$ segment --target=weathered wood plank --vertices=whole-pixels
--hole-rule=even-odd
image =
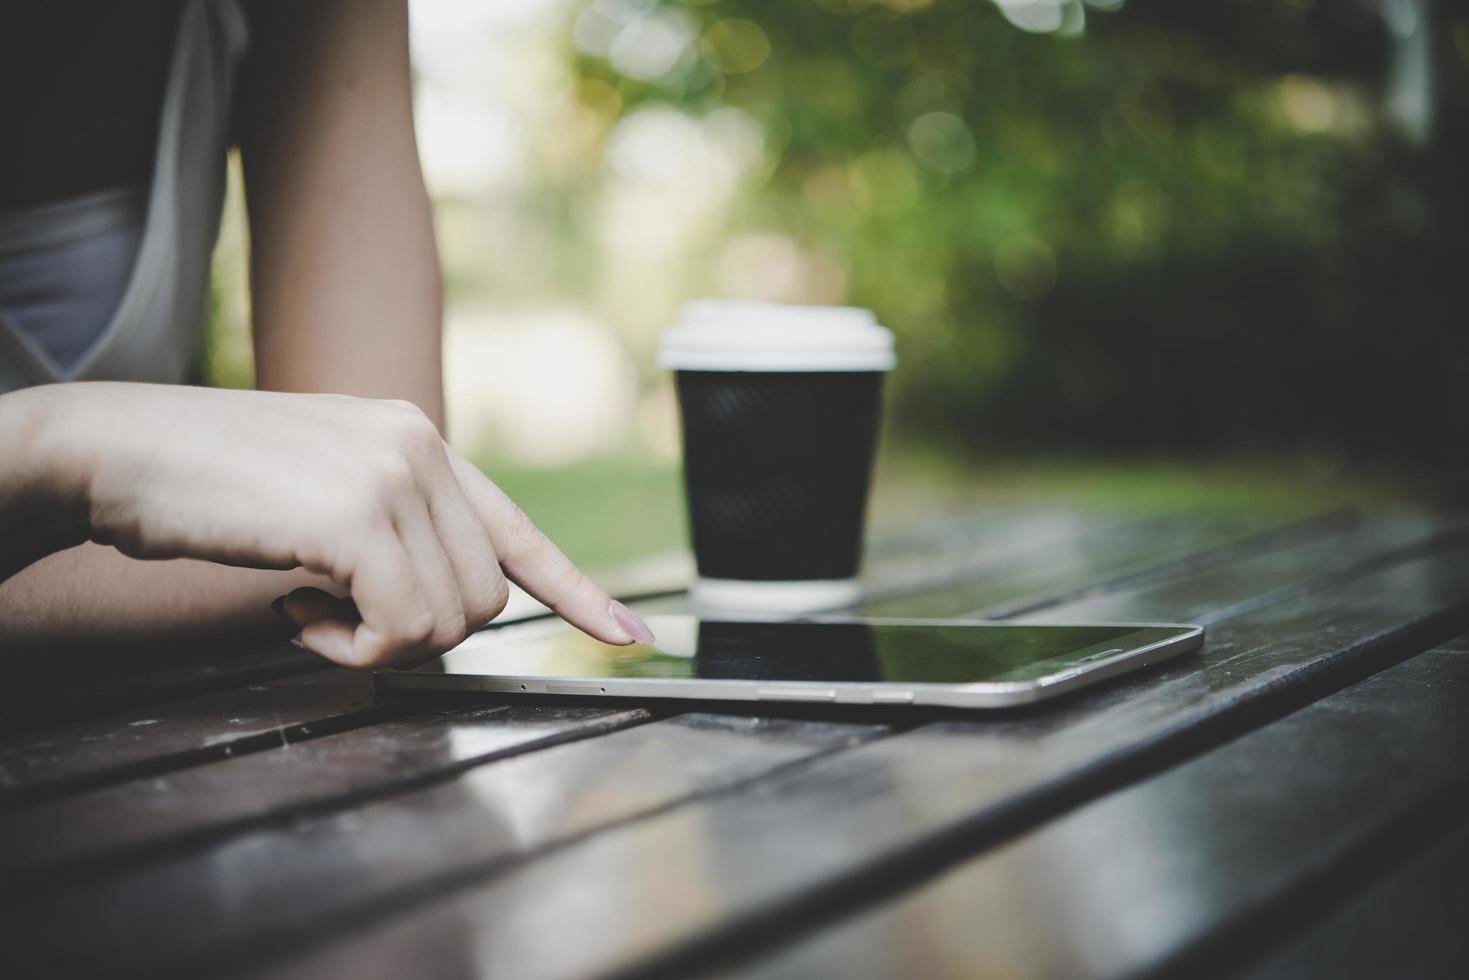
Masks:
[[[1164,614],[1182,618],[1178,621],[1208,623],[1227,619],[1357,577],[1370,567],[1387,567],[1452,543],[1468,541],[1463,522],[1411,513],[1354,521],[1329,537],[1301,540],[1259,554],[1241,554],[1232,560],[1157,579],[1152,575],[1142,588],[1099,590],[1021,616],[1041,622],[1087,621],[1098,617],[1111,620],[1148,619]]]
[[[1186,522],[1179,522],[1163,529],[1164,533],[1160,536],[1151,532],[1160,528],[1158,522],[1133,522],[1124,524],[1112,523],[1102,524],[1114,532],[1117,544],[1127,543],[1135,554],[1143,554],[1148,547],[1171,549],[1192,540],[1215,540],[1221,535],[1234,534],[1239,530],[1233,522],[1201,521],[1191,528]],[[1012,538],[1028,539],[1037,531],[1038,525],[1015,520],[1015,515],[1008,515],[1003,523],[1006,534],[982,521],[973,522],[968,529],[972,536],[975,527],[986,528],[985,534],[990,539],[1005,540],[1007,535]],[[1091,524],[1090,520],[1086,522],[1073,522],[1065,526],[1065,533],[1085,535]],[[1062,557],[1066,568],[1075,568],[1074,555],[1067,553]],[[894,545],[887,550],[893,555],[903,555],[903,549]],[[118,799],[109,800],[109,809],[118,812]],[[781,761],[778,754],[772,756],[771,765],[776,767]],[[1048,512],[1044,519],[1054,526],[1054,514]],[[1103,555],[1108,549],[1099,547],[1093,550],[1092,554]],[[951,544],[961,539],[963,535],[949,535]],[[121,815],[125,818],[128,807],[122,806]],[[187,800],[187,787],[183,787],[183,800]],[[1047,549],[1041,547],[1037,554],[1043,556]],[[1129,533],[1115,533],[1130,528]],[[150,889],[150,893],[156,895],[158,891]]]
[[[945,721],[839,753],[764,781],[732,797],[700,801],[591,837],[387,923],[378,921],[301,968],[373,975],[373,964],[393,961],[426,936],[438,943],[457,933],[488,971],[530,976],[558,976],[685,961],[682,955],[754,944],[785,917],[874,892],[899,873],[932,873],[964,854],[1252,728],[1368,670],[1402,657],[1469,625],[1469,549],[1459,546],[1382,568],[1381,556],[1413,538],[1410,529],[1385,525],[1380,536],[1364,535],[1330,554],[1329,570],[1364,563],[1368,574],[1245,613],[1217,625],[1203,656],[1073,698],[1046,710],[994,718]],[[1245,595],[1258,569],[1246,562],[1230,594]],[[573,945],[553,940],[567,931],[583,939]]]
[[[327,665],[319,658],[283,642],[229,649],[182,649],[161,655],[153,651],[119,650],[76,655],[59,652],[6,656],[7,681],[0,693],[0,732],[11,732],[70,720],[323,669]]]
[[[1330,909],[1326,917],[1242,975],[1259,980],[1370,980],[1387,977],[1411,977],[1417,980],[1460,980],[1469,964],[1469,934],[1464,927],[1469,911],[1469,822],[1462,822],[1360,892],[1351,893],[1344,903]]]
[[[956,529],[935,541],[922,533],[866,558],[864,566],[864,592],[871,598],[930,591],[945,584],[992,575],[1022,558],[1041,559],[1049,569],[1078,541],[1100,536],[1102,543],[1090,550],[1092,559],[1141,539],[1143,550],[1155,555],[1159,549],[1153,542],[1162,527],[1182,528],[1192,541],[1233,530],[1239,525],[1231,522],[1225,530],[1216,521],[1195,515],[1192,519],[1151,520],[1135,515],[1114,515],[1078,512],[1054,508],[1037,508],[1012,514],[1000,525]]]
[[[882,566],[871,570],[861,611],[867,615],[946,617],[972,615],[976,609],[993,618],[1046,607],[1090,593],[1113,591],[1167,575],[1178,575],[1231,561],[1241,555],[1268,554],[1298,543],[1326,539],[1355,523],[1346,515],[1329,515],[1278,525],[1221,517],[1180,517],[1084,523],[1062,528],[1036,548],[1021,543],[999,549],[982,542],[969,543],[969,555],[951,559],[951,567],[926,566],[922,554],[907,558],[912,567],[895,576]]]
[[[400,706],[375,704],[370,674],[342,670],[286,644],[274,643],[239,649],[150,652],[141,650],[65,652],[28,656],[19,662],[19,678],[0,695],[0,762],[0,803],[30,801],[254,751],[275,743],[289,743],[381,720],[404,711]],[[517,588],[512,605],[490,629],[546,618],[549,612]],[[665,558],[617,579],[621,584],[669,588],[670,562]]]
[[[161,772],[207,760],[211,754],[222,755],[267,748],[258,735],[277,735],[280,728],[292,728],[283,735],[287,744],[299,741],[309,732],[324,734],[352,723],[352,719],[325,720],[335,714],[329,698],[315,717],[308,703],[287,706],[271,703],[272,715],[288,710],[290,717],[266,732],[242,733],[239,727],[252,708],[235,706],[237,701],[249,702],[256,693],[272,700],[280,689],[306,691],[318,683],[310,673],[277,682],[223,691],[189,700],[147,705],[134,711],[12,737],[0,743],[0,763],[12,756],[19,760],[7,771],[16,785],[14,799],[30,799],[90,784],[115,780],[132,772]],[[1030,508],[1001,515],[982,515],[944,525],[944,538],[952,548],[981,536],[1008,547],[1043,546],[1048,538],[1030,539],[1049,526],[1052,535],[1082,533],[1096,521],[1092,518],[1066,520],[1054,509]],[[906,561],[910,546],[891,542],[882,550],[893,560]],[[94,743],[117,745],[119,731],[127,736],[124,749],[94,750]],[[649,605],[679,604],[682,600],[673,598]],[[370,710],[390,714],[392,707],[376,706]],[[322,672],[322,677],[342,677],[340,673]],[[522,620],[530,614],[523,608],[517,613]],[[1140,534],[1142,542],[1152,542],[1151,536]],[[1117,528],[1115,518],[1103,526]],[[1215,522],[1199,522],[1215,529]]]
[[[13,919],[21,946],[10,945],[8,955],[37,959],[53,974],[81,974],[106,966],[109,972],[195,975],[300,941],[369,909],[437,893],[567,842],[694,799],[737,791],[751,780],[883,734],[885,726],[769,720],[693,713],[474,768],[453,779],[339,812],[305,817],[237,838],[205,851],[178,855],[77,889],[31,891]],[[74,943],[79,923],[85,923],[86,943]]]
[[[35,883],[94,873],[170,849],[191,846],[258,824],[289,819],[322,807],[340,806],[426,784],[496,758],[600,734],[649,719],[642,709],[575,706],[490,704],[426,711],[260,753],[208,763],[155,778],[112,786],[46,803],[0,812],[0,837],[15,845],[0,851],[0,868],[14,880]]]
[[[371,674],[341,669],[327,669],[138,708],[61,725],[0,737],[0,804],[26,803],[269,748],[372,723],[413,709],[403,704],[375,704]]]
[[[1003,525],[1009,538],[1029,539],[1040,525],[1016,520],[1014,514],[1006,516]],[[998,533],[999,529],[986,521],[974,521],[967,524],[968,534],[975,534],[975,528],[984,528],[989,537],[1003,540],[1007,535]],[[1065,525],[1064,533],[1083,533],[1090,523],[1084,522],[1072,522]],[[1169,534],[1168,544],[1175,544],[1184,537],[1175,530]],[[1207,526],[1209,534],[1222,533],[1218,525],[1208,522],[1200,522]],[[120,802],[114,798],[108,802],[108,808],[117,814]],[[1044,516],[1046,523],[1055,526],[1055,514],[1047,511]],[[887,550],[890,555],[901,555],[904,551],[894,545]],[[1134,537],[1146,542],[1154,541],[1152,537],[1140,534]],[[772,755],[771,765],[777,765],[780,761],[778,753]],[[1146,527],[1146,522],[1134,522],[1126,526]],[[950,535],[950,543],[964,536]],[[1133,545],[1135,551],[1141,551],[1135,539]],[[121,815],[125,816],[127,808],[123,805]],[[1204,532],[1189,532],[1191,537]],[[1118,524],[1112,523],[1105,526],[1116,528]]]
[[[880,561],[891,556],[901,556],[930,549],[946,547],[957,541],[978,541],[1004,535],[1008,527],[1017,521],[1038,513],[1054,513],[1067,508],[1055,500],[1019,502],[971,508],[922,518],[869,526],[863,556],[869,561]]]
[[[1026,510],[1022,521],[991,529],[992,538],[960,537],[950,542],[943,557],[925,555],[908,541],[892,542],[886,558],[868,562],[863,575],[864,600],[856,607],[861,614],[874,616],[971,617],[1003,618],[1047,608],[1072,599],[1126,588],[1235,560],[1241,556],[1265,554],[1299,543],[1319,540],[1363,522],[1344,513],[1322,515],[1281,524],[1226,515],[1160,518],[1074,515],[1068,520],[1044,510]],[[657,614],[695,612],[684,595],[639,604],[640,611]]]
[[[1368,862],[1431,814],[1469,802],[1469,773],[1463,761],[1469,737],[1469,655],[1461,648],[1423,654],[1155,778],[1122,790],[960,866],[894,903],[850,919],[769,960],[755,975],[772,978],[824,975],[919,975],[927,977],[1111,977],[1163,971],[1176,977],[1218,972],[1298,915],[1300,905],[1321,902],[1359,863]],[[1419,976],[1393,961],[1375,976]],[[1468,898],[1460,863],[1455,891]],[[1372,945],[1359,937],[1348,949]]]
[[[983,530],[1011,550],[1034,545],[1039,548],[1038,553],[1029,557],[1030,568],[1045,568],[1047,557],[1054,549],[1042,546],[1056,537],[1085,536],[1096,521],[1092,517],[1064,521],[1056,511],[1047,509],[1032,509],[1019,514],[1006,515],[1002,533],[988,521],[974,521],[965,525],[965,533],[951,535],[952,539],[965,540]],[[1097,524],[1113,534],[1107,540],[1116,546],[1127,540],[1130,553],[1138,556],[1149,547],[1169,555],[1182,541],[1206,539],[1234,530],[1231,522],[1200,521],[1197,526],[1180,524],[1161,527],[1157,522],[1137,521],[1118,523],[1113,519]],[[1060,557],[1060,569],[1075,569],[1075,555],[1068,552]],[[1100,557],[1109,553],[1109,547],[1096,547],[1089,554]],[[71,737],[84,739],[92,734],[83,727]],[[900,556],[904,554],[900,549],[890,548],[888,553]],[[1043,528],[1050,528],[1050,537],[1040,533]],[[1042,542],[1038,545],[1032,539],[1039,534]],[[322,730],[319,722],[313,727],[318,731]],[[301,724],[310,724],[309,720],[302,718]],[[1047,575],[1063,573],[1058,570]],[[159,765],[161,771],[169,766]]]
[[[266,686],[272,691],[312,687],[311,672],[324,667],[318,660],[277,644],[240,654],[237,650],[202,657],[177,653],[139,663],[109,662],[116,654],[88,653],[70,662],[35,662],[24,688],[35,701],[8,720],[23,733],[0,741],[0,799],[31,799],[137,773],[160,772],[195,763],[212,751],[245,752],[264,744],[241,736],[239,717],[250,714],[248,704],[237,711],[225,708],[211,728],[197,728],[191,745],[184,730],[205,723],[191,699],[179,705],[173,700],[195,690],[217,690],[220,705],[239,699],[249,702],[251,689]],[[1239,517],[1156,520],[1068,514],[1056,508],[1030,507],[943,521],[879,543],[869,564],[869,581],[890,596],[915,587],[921,574],[940,581],[966,566],[991,568],[990,595],[1023,596],[1036,581],[1080,583],[1109,569],[1175,558],[1181,552],[1239,538],[1259,523]],[[297,726],[286,740],[354,723],[335,711],[329,698],[316,718],[305,708],[289,712],[275,728]],[[120,723],[140,728],[151,722],[163,727],[109,734],[109,718],[88,722],[90,715],[137,704]],[[646,572],[618,577],[625,587],[669,578],[669,562],[663,559]],[[536,617],[546,611],[529,601],[507,611],[497,627]],[[285,657],[289,679],[235,688],[239,681],[279,676],[278,658]],[[49,718],[82,718],[76,725],[25,732]],[[117,766],[105,765],[104,756],[92,742],[107,744]],[[683,599],[671,598],[648,606],[683,608]],[[220,671],[212,656],[232,661],[230,670]],[[921,558],[928,550],[946,558]],[[67,745],[79,745],[75,760]],[[1017,575],[1020,558],[1026,573]],[[178,737],[157,738],[163,731]]]
[[[967,609],[963,616],[1055,622],[1150,620],[1166,614],[1187,622],[1215,622],[1356,576],[1374,567],[1389,565],[1454,540],[1465,532],[1462,523],[1420,514],[1407,514],[1386,518],[1352,517],[1309,522],[1295,527],[1261,533],[1195,556],[1075,587],[1064,587],[1037,600],[1029,597],[1007,598]],[[922,607],[930,597],[917,596],[912,603]]]
[[[1353,553],[1349,547],[1348,549],[1340,552],[1341,557],[1350,558]],[[1382,543],[1382,541],[1367,542],[1374,547],[1379,547]],[[126,813],[126,808],[123,808],[123,813]],[[224,826],[229,827],[228,822]],[[1358,543],[1362,545],[1362,542]]]

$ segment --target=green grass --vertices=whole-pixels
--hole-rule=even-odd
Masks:
[[[481,462],[482,469],[536,521],[537,525],[580,565],[599,569],[645,555],[685,546],[685,521],[680,474],[675,465],[598,462],[551,470],[506,469]]]
[[[1218,513],[1247,512],[1278,516],[1340,508],[1372,509],[1433,499],[1429,481],[1400,475],[1347,470],[1340,465],[1271,458],[1165,459],[1119,460],[1048,456],[1034,458],[998,457],[990,463],[957,462],[935,452],[892,454],[879,462],[873,517],[910,519],[915,508],[946,511],[989,505],[1000,506],[1035,501],[1052,501],[1083,509],[1155,514],[1194,510]]]
[[[1370,509],[1432,500],[1426,484],[1400,476],[1345,471],[1341,467],[1272,459],[1158,460],[1122,461],[1051,457],[1029,458],[1001,457],[989,463],[958,462],[938,452],[887,451],[878,463],[870,520],[876,533],[888,533],[916,521],[977,508],[1048,502],[1089,510],[1157,514],[1194,510],[1222,514],[1248,512],[1282,518],[1341,508]],[[686,546],[686,522],[679,471],[673,463],[598,461],[555,470],[508,469],[480,461],[487,471],[577,563],[602,569],[644,555]]]

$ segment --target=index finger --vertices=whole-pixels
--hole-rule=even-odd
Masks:
[[[474,466],[456,454],[450,454],[454,471],[465,493],[486,528],[503,571],[512,580],[570,624],[599,640],[616,645],[653,641],[653,634],[637,616],[595,584],[548,539],[507,495]]]

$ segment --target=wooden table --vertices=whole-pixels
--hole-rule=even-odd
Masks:
[[[317,663],[288,646],[114,659],[13,657],[0,706],[0,824],[5,976],[248,974],[288,977],[560,977],[718,973],[756,976],[1074,977],[1164,973],[1301,977],[1465,975],[1469,895],[1469,538],[1459,518],[1420,513],[1330,514],[1286,522],[1242,515],[1176,514],[1144,518],[1040,506],[985,512],[913,528],[869,551],[872,614],[1205,622],[1205,651],[1044,707],[1001,714],[709,708],[690,713],[618,703],[374,698],[370,678]],[[674,594],[637,603],[644,612],[681,609]]]

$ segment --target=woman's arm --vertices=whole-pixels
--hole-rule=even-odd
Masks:
[[[267,390],[331,392],[411,400],[443,429],[440,347],[441,305],[439,271],[428,200],[419,165],[413,128],[407,16],[405,0],[318,0],[312,3],[258,3],[252,10],[252,50],[242,82],[239,131],[250,223],[252,300],[257,386]]]
[[[417,405],[442,429],[444,419],[440,375],[440,303],[437,259],[412,128],[404,3],[330,1],[307,4],[262,1],[251,10],[252,45],[242,75],[237,109],[250,218],[252,299],[258,386],[281,391],[322,391],[405,399]],[[207,636],[246,638],[285,635],[287,629],[269,609],[272,598],[325,580],[308,572],[243,569],[186,559],[141,562],[99,544],[83,543],[35,561],[6,549],[25,568],[7,578],[0,573],[0,643],[10,648],[95,643],[179,642]]]
[[[50,448],[43,401],[31,393],[23,392],[0,396],[0,459],[6,462],[0,469],[0,555],[0,583],[47,554],[84,542],[87,537],[84,501],[74,487],[69,488],[47,461]]]
[[[91,385],[28,389],[0,396],[0,528],[0,649],[8,651],[64,646],[181,642],[211,636],[244,639],[288,635],[288,627],[268,610],[271,599],[297,588],[320,584],[324,579],[304,570],[278,571],[241,568],[185,559],[146,562],[127,557],[113,548],[91,542],[82,482],[61,463],[57,431],[72,423],[105,439],[107,410],[96,399]],[[99,418],[85,420],[88,404]]]
[[[267,572],[303,568],[322,577],[342,599],[313,588],[290,592],[281,604],[305,647],[346,665],[371,666],[420,660],[445,651],[502,611],[510,577],[569,622],[610,643],[650,638],[640,623],[577,570],[497,487],[445,445],[432,421],[407,402],[320,395],[227,391],[141,384],[78,383],[46,386],[0,396],[0,446],[6,461],[0,488],[0,569],[14,568],[46,550],[86,540],[147,561],[189,558]]]
[[[430,218],[413,140],[403,3],[322,1],[314,4],[261,3],[253,20],[253,55],[242,83],[240,126],[250,212],[257,371],[261,387],[349,393],[411,400],[442,430],[439,348],[439,282]],[[185,558],[139,561],[96,543],[86,543],[45,557],[6,579],[0,568],[0,645],[12,647],[99,642],[149,642],[286,632],[269,610],[270,600],[305,585],[326,586],[329,577],[321,571],[242,568]],[[458,477],[504,534],[502,563],[512,577],[593,634],[619,643],[646,630],[577,571],[490,482],[446,448]],[[341,651],[344,638],[332,604],[300,592],[286,607],[299,626]],[[23,565],[48,544],[8,548],[0,537],[0,561]],[[197,446],[199,479],[208,476],[217,440]],[[302,472],[293,474],[303,492],[322,477]],[[3,396],[0,408],[12,407],[17,396]],[[172,553],[207,556],[197,548]],[[95,424],[79,413],[76,425]],[[220,404],[207,396],[200,407]]]

